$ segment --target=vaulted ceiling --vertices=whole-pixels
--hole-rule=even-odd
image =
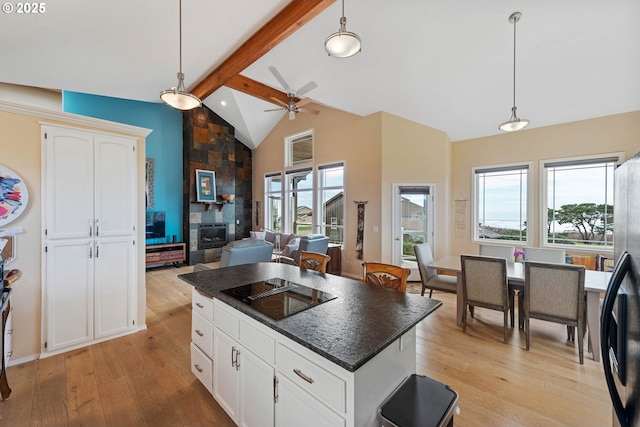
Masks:
[[[183,0],[183,69],[186,87],[202,98],[204,103],[236,128],[236,137],[251,148],[256,147],[286,113],[263,111],[278,107],[269,101],[273,96],[286,101],[284,89],[268,68],[275,67],[294,91],[313,81],[319,86],[305,94],[317,103],[361,115],[384,111],[445,131],[453,141],[498,134],[497,126],[509,118],[513,93],[513,27],[507,20],[512,11],[523,12],[517,27],[517,114],[531,121],[530,128],[640,110],[640,26],[635,22],[640,15],[640,3],[636,0],[565,0],[561,1],[487,0],[480,2],[472,0],[345,0],[346,28],[363,38],[362,52],[348,60],[328,57],[322,45],[326,37],[338,29],[342,3],[331,0]],[[72,91],[159,103],[159,91],[176,85],[179,62],[178,0],[60,0],[44,3],[47,10],[39,14],[3,13],[0,19],[0,82]]]

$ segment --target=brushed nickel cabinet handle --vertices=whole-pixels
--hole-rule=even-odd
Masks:
[[[194,366],[198,372],[203,372],[203,370],[198,364],[194,364]]]
[[[239,371],[240,365],[238,358],[240,354],[240,351],[238,350],[236,350],[236,371]]]
[[[310,384],[314,384],[314,380],[310,377],[306,375],[301,371],[298,369],[293,369],[293,372],[301,378]]]
[[[199,303],[195,303],[196,306],[200,308],[204,308],[204,307],[203,305]]]
[[[202,337],[204,334],[199,330],[197,329],[195,330],[196,334],[197,334]]]
[[[233,345],[231,353],[231,364],[234,368],[236,361],[235,357],[236,349]]]

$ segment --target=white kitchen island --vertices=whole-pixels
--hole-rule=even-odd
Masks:
[[[243,426],[375,426],[378,407],[405,378],[416,371],[415,325],[440,305],[439,301],[380,288],[346,278],[308,271],[284,264],[266,263],[232,267],[179,276],[193,285],[192,371],[237,424]],[[333,294],[336,298],[279,320],[275,320],[255,310],[248,305],[221,292],[226,289],[276,277]]]

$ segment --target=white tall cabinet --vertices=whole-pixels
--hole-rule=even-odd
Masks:
[[[137,267],[136,250],[136,138],[49,124],[42,126],[43,196],[43,333],[42,352],[51,352],[78,347],[108,337],[121,335],[133,331],[136,316],[135,281]]]

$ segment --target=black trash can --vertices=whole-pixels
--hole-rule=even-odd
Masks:
[[[448,386],[433,379],[422,375],[412,374],[385,400],[378,410],[378,421],[385,427],[436,427],[453,426],[453,414],[458,402],[458,394]]]

